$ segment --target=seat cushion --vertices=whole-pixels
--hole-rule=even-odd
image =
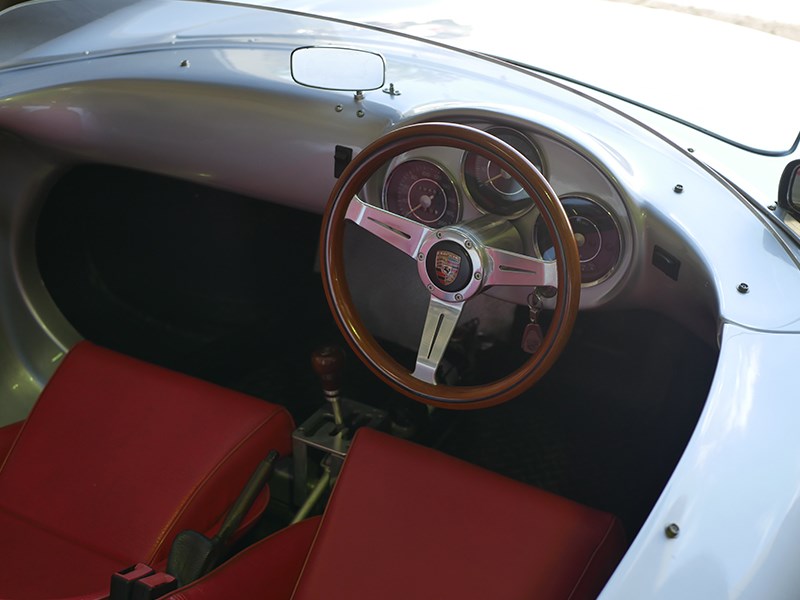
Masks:
[[[388,600],[457,598],[461,600],[493,598],[538,600],[595,598],[625,551],[623,528],[615,517],[500,476],[432,450],[363,428],[358,434],[346,460],[293,596],[295,600],[373,598]]]
[[[0,513],[67,542],[123,564],[139,562],[157,563],[165,558],[176,532],[190,528],[205,532],[215,526],[241,490],[258,462],[273,448],[286,455],[291,447],[292,420],[285,408],[118,354],[84,341],[69,352],[49,382],[13,444],[0,471]],[[12,550],[21,556],[39,553],[38,536],[32,533],[27,544],[22,542]],[[0,556],[11,551],[4,536],[0,536]],[[78,559],[67,553],[61,558],[68,563]],[[84,568],[79,561],[71,566]],[[6,568],[0,560],[0,571]]]
[[[29,600],[75,597],[97,587],[99,581],[107,584],[112,573],[129,565],[121,559],[107,556],[90,548],[72,542],[6,512],[0,512],[0,598],[7,599],[23,598]]]

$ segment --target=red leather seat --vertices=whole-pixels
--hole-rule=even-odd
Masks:
[[[505,478],[440,453],[363,428],[356,436],[291,596],[274,596],[269,573],[259,568],[277,557],[303,549],[296,536],[269,538],[194,585],[186,587],[170,598],[185,600],[226,597],[221,580],[247,582],[247,598],[338,599],[483,599],[595,599],[626,549],[623,529],[615,517]]]
[[[188,528],[210,533],[219,523],[260,460],[273,448],[286,455],[291,448],[292,419],[284,408],[82,342],[69,352],[45,388],[33,410],[19,430],[0,469],[0,597],[7,599],[61,598],[65,597],[98,598],[106,595],[112,572],[137,562],[163,563],[176,533]]]

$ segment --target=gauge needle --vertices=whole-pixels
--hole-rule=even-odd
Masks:
[[[411,215],[421,208],[429,208],[432,203],[432,198],[426,195],[420,196],[420,203],[411,209],[408,214]]]
[[[481,183],[482,186],[488,185],[501,178],[505,179],[509,179],[510,175],[503,170],[501,170],[499,174],[496,175]]]

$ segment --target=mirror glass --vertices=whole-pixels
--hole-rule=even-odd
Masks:
[[[377,53],[351,48],[327,47],[302,47],[294,50],[291,56],[291,70],[293,79],[299,84],[316,88],[341,91],[364,91],[378,89],[384,85],[385,75],[385,64],[383,58]]]

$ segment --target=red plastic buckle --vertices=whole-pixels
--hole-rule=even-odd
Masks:
[[[130,567],[123,569],[112,575],[111,582],[109,600],[154,600],[177,589],[178,583],[176,578],[166,573],[156,571],[148,565],[143,563],[138,563]]]
[[[178,585],[177,579],[173,576],[163,572],[158,572],[135,581],[133,585],[133,591],[131,600],[155,600],[160,597],[177,589]]]

